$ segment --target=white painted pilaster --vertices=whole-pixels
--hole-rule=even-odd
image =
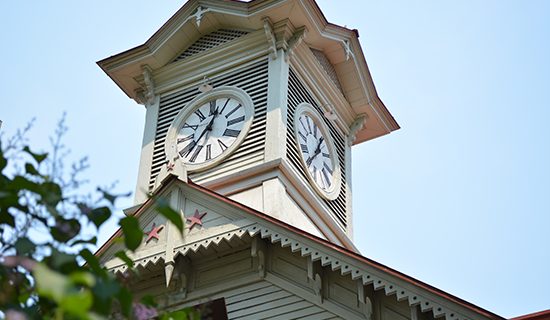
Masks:
[[[152,161],[154,142],[156,131],[160,100],[160,96],[155,96],[155,97],[151,104],[146,104],[146,116],[140,161],[138,172],[138,176],[134,200],[134,204],[140,204],[147,200],[150,175],[151,171]]]
[[[348,222],[347,226],[346,231],[347,236],[353,241],[353,231],[352,197],[352,163],[351,144],[346,142],[345,147],[345,170],[346,174],[345,175],[346,181],[345,185],[346,195],[346,209]]]
[[[287,112],[287,101],[288,83],[289,65],[284,58],[284,51],[279,49],[275,59],[269,57],[268,72],[268,89],[266,130],[265,151],[265,163],[272,160],[284,158],[286,154],[286,134]]]

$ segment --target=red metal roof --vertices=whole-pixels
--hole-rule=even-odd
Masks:
[[[550,320],[550,309],[547,310],[538,312],[537,312],[520,316],[509,319],[511,320]]]

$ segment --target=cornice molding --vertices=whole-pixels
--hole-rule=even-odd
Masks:
[[[252,222],[235,227],[231,230],[225,230],[202,239],[198,239],[175,247],[173,252],[175,259],[186,256],[191,252],[195,252],[217,246],[223,241],[229,242],[234,238],[243,239],[245,235],[254,238],[266,239],[273,245],[278,245],[283,248],[288,248],[292,251],[313,262],[318,261],[323,266],[359,282],[361,286],[372,285],[376,291],[383,290],[386,296],[395,296],[397,301],[406,301],[410,307],[418,306],[422,312],[431,312],[435,318],[443,317],[449,320],[458,320],[477,319],[479,315],[451,302],[393,276],[383,271],[335,250],[301,237],[279,227],[257,222]],[[164,262],[163,252],[134,262],[136,267],[145,268],[151,264],[155,264]],[[115,273],[124,273],[128,269],[123,265],[109,269]],[[366,306],[365,315],[372,314],[372,307],[368,308],[369,300],[362,301]],[[257,269],[262,275],[264,270]]]

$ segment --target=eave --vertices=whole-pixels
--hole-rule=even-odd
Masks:
[[[293,252],[299,252],[303,257],[308,257],[335,271],[339,271],[342,276],[351,276],[352,279],[362,281],[364,285],[372,284],[376,290],[383,290],[386,295],[395,295],[398,301],[407,300],[411,306],[418,305],[423,312],[432,311],[435,317],[444,316],[448,319],[471,319],[481,317],[486,319],[503,320],[504,318],[448,293],[343,247],[311,234],[268,215],[253,209],[190,181],[187,184],[179,180],[176,176],[170,175],[163,182],[162,186],[155,193],[152,197],[157,197],[174,187],[178,185],[185,185],[195,192],[199,192],[236,209],[249,216],[251,223],[238,227],[233,232],[224,232],[215,239],[204,239],[175,249],[179,254],[184,255],[190,250],[195,251],[217,244],[221,241],[228,241],[233,237],[241,237],[245,235],[259,236],[283,247],[290,247]],[[96,253],[97,257],[103,255],[122,233],[119,229]],[[136,266],[146,267],[150,262],[154,264],[164,259],[162,255],[155,255],[141,261],[135,261]],[[133,214],[138,217],[154,205],[155,200],[151,197]],[[516,320],[535,319],[545,319],[536,317],[530,318],[520,317]],[[124,271],[126,267],[114,268],[115,272]]]
[[[202,35],[221,27],[230,27],[253,30],[263,29],[263,19],[267,17],[274,22],[289,18],[292,24],[297,27],[304,26],[307,30],[305,42],[310,46],[323,50],[335,68],[343,88],[343,94],[348,101],[351,108],[351,114],[354,119],[365,119],[361,126],[356,128],[354,144],[363,142],[399,129],[398,124],[378,96],[359,43],[357,30],[347,28],[333,24],[327,21],[317,4],[312,0],[254,0],[249,2],[212,0],[191,0],[184,5],[156,32],[142,45],[136,47],[97,62],[104,72],[132,99],[140,100],[139,93],[144,89],[137,79],[143,76],[143,67],[147,66],[154,72],[170,63],[180,52]],[[198,7],[206,9],[207,13],[201,16],[200,25],[196,25],[196,15]],[[349,126],[351,121],[345,121]]]

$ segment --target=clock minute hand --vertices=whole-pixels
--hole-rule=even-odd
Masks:
[[[218,114],[218,109],[216,109],[211,120],[210,120],[208,124],[201,134],[197,140],[197,143],[206,133],[211,131],[212,129],[213,124],[215,119]]]
[[[316,156],[321,152],[321,148],[320,147],[324,139],[322,136],[319,140],[318,145],[313,155],[306,160],[306,164],[309,166]]]
[[[318,144],[313,157],[317,156],[321,151],[321,145],[324,139],[323,137],[320,137]]]

